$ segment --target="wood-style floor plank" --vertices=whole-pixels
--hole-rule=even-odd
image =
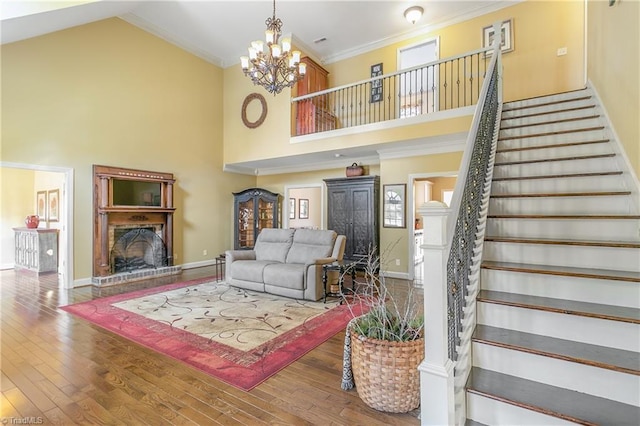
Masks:
[[[404,414],[383,413],[366,406],[359,398],[356,390],[343,391],[341,387],[344,330],[249,392],[242,391],[176,360],[134,343],[59,309],[60,306],[87,301],[102,297],[194,279],[211,278],[215,272],[214,266],[183,271],[180,275],[146,280],[113,287],[96,288],[89,286],[70,290],[60,289],[56,274],[33,275],[0,270],[0,324],[2,336],[0,351],[2,357],[0,391],[3,417],[18,418],[29,417],[42,418],[46,424],[65,425],[81,424],[128,425],[370,425],[419,425],[418,410]]]

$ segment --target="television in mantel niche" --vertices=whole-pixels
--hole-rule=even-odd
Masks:
[[[93,271],[94,277],[103,277],[111,274],[109,255],[114,241],[111,241],[114,227],[120,227],[129,226],[133,228],[153,226],[160,229],[159,233],[166,246],[169,266],[173,266],[173,215],[175,211],[173,204],[173,187],[176,182],[172,173],[150,171],[109,166],[93,165],[94,193],[94,233],[93,242],[94,260]]]

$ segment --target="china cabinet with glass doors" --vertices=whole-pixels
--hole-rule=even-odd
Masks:
[[[234,233],[234,249],[253,249],[256,240],[261,230],[265,228],[279,228],[279,195],[264,189],[258,188],[250,188],[234,194],[234,214],[235,218]]]

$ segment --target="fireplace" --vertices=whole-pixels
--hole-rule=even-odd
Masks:
[[[181,268],[173,265],[173,215],[175,211],[173,204],[173,186],[175,182],[172,174],[94,165],[94,209],[93,284],[99,286],[115,284],[157,276],[180,273]]]
[[[168,266],[167,261],[167,253],[165,244],[161,237],[157,235],[154,229],[149,227],[137,227],[133,228],[121,228],[119,232],[115,232],[115,242],[112,247],[110,254],[111,271],[114,273],[131,272],[146,269],[155,269]]]

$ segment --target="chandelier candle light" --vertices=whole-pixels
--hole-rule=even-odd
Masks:
[[[291,87],[306,74],[306,64],[300,62],[300,51],[291,51],[291,37],[283,37],[280,41],[282,22],[275,14],[275,0],[273,4],[273,16],[266,20],[267,29],[265,33],[266,43],[260,40],[253,41],[248,49],[249,55],[240,58],[243,71],[245,75],[250,77],[254,84],[262,86],[269,92],[275,95],[279,93],[286,87]]]

